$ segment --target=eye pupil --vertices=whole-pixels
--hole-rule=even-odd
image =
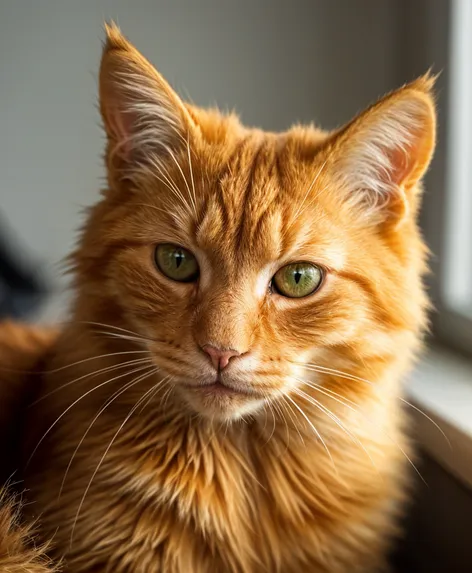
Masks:
[[[183,253],[181,251],[177,251],[175,254],[175,260],[177,269],[178,268],[180,267],[183,261],[184,257]]]
[[[317,291],[323,280],[323,272],[321,268],[314,264],[306,262],[299,262],[286,265],[277,271],[273,278],[272,283],[274,289],[281,295],[290,298],[303,298]]]
[[[156,246],[154,257],[156,265],[160,272],[168,278],[178,282],[193,282],[199,277],[199,268],[198,263],[194,255],[188,250],[173,244],[161,244]]]

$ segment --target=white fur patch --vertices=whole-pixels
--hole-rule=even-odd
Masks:
[[[262,299],[266,296],[268,289],[269,284],[274,273],[277,269],[274,270],[274,264],[271,263],[261,270],[258,275],[256,280],[255,289],[255,294],[258,299]]]

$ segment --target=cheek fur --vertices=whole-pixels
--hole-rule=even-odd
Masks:
[[[178,326],[184,326],[192,306],[193,286],[188,284],[172,283],[159,275],[159,271],[155,268],[151,254],[147,248],[138,249],[124,249],[115,255],[114,259],[110,264],[108,284],[116,301],[128,315],[134,316],[154,329],[163,331],[167,328],[174,328]]]
[[[373,318],[369,299],[356,285],[350,284],[346,281],[335,279],[326,291],[321,290],[307,299],[295,300],[281,299],[279,296],[272,306],[272,314],[266,319],[272,322],[272,329],[280,345],[286,344],[290,348],[295,348],[302,352],[317,347],[331,346],[336,344],[349,343],[365,329]]]

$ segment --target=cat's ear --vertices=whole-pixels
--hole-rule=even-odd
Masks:
[[[428,167],[434,150],[436,126],[434,101],[432,93],[434,78],[426,75],[390,94],[362,113],[337,134],[330,154],[332,167],[338,184],[350,202],[362,209],[364,214],[381,221],[387,219],[399,222],[412,211],[416,211],[418,200],[417,186]]]
[[[108,164],[117,167],[126,174],[129,168],[147,161],[160,161],[187,138],[189,131],[195,127],[193,121],[181,99],[157,71],[121,33],[114,23],[105,26],[106,38],[100,67],[99,84],[100,109],[108,139]]]

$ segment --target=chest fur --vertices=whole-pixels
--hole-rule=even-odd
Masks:
[[[333,442],[330,446],[331,459],[315,438],[305,439],[276,432],[271,436],[250,427],[229,428],[204,427],[179,420],[163,420],[157,432],[154,422],[138,416],[110,443],[116,433],[103,421],[75,454],[65,482],[61,483],[72,452],[61,452],[47,474],[48,488],[39,495],[45,510],[45,519],[52,529],[62,523],[56,535],[58,556],[65,552],[72,571],[123,571],[181,573],[189,571],[196,573],[228,572],[299,571],[303,563],[309,563],[313,572],[357,571],[351,563],[367,564],[374,543],[380,548],[393,531],[392,510],[402,494],[395,472],[380,479],[367,457],[353,444]],[[62,486],[60,499],[51,496]]]

